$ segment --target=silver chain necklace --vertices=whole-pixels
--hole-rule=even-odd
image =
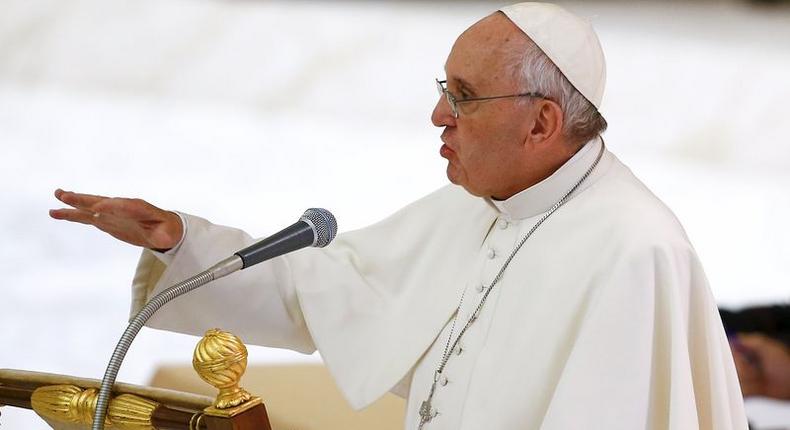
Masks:
[[[451,343],[459,313],[463,304],[465,290],[462,295],[454,316],[450,332],[438,367],[434,374],[433,382],[426,400],[422,402],[419,410],[420,422],[417,430],[422,430],[424,425],[432,420],[438,413],[432,409],[432,400],[435,393],[436,386],[453,352],[468,329],[476,320],[492,289],[501,279],[505,271],[515,256],[524,244],[539,227],[544,222],[557,210],[566,203],[571,194],[577,190],[590,175],[601,159],[605,150],[605,144],[601,138],[601,148],[594,162],[572,188],[541,217],[516,245],[505,261],[490,285],[485,289],[485,293],[454,341]]]

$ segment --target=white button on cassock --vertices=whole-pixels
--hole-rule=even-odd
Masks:
[[[509,222],[508,221],[504,219],[500,219],[497,223],[499,229],[504,230],[508,228],[509,224]]]
[[[476,291],[480,293],[484,292],[486,288],[486,285],[482,283],[481,283],[476,286]]]
[[[494,259],[496,255],[496,251],[492,248],[489,248],[487,252],[487,257],[490,259]]]
[[[448,382],[449,382],[447,377],[445,375],[441,375],[438,380],[439,384],[443,386],[446,386]]]

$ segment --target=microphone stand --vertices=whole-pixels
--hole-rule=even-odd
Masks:
[[[112,387],[115,381],[122,362],[133,340],[150,317],[159,309],[173,299],[198,288],[212,281],[228,275],[243,268],[244,264],[241,256],[234,255],[216,264],[210,268],[190,278],[172,286],[153,297],[132,319],[117,345],[113,353],[101,383],[96,405],[92,427],[92,430],[103,430]]]

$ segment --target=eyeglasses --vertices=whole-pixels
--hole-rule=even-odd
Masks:
[[[445,80],[440,81],[436,78],[436,83],[439,94],[445,96],[450,106],[455,118],[459,118],[459,113],[458,104],[476,101],[480,101],[507,98],[524,97],[547,98],[543,95],[536,92],[531,92],[518,94],[471,98],[459,99],[447,89],[446,85],[447,81]]]

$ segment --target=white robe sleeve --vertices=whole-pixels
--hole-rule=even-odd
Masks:
[[[541,430],[555,430],[575,428],[705,430],[743,430],[747,428],[739,386],[727,340],[705,277],[694,251],[687,242],[624,251],[626,255],[611,268],[584,315],[560,379],[555,388]]]
[[[151,327],[201,336],[210,328],[219,328],[232,332],[246,342],[289,349],[309,354],[316,349],[306,326],[288,271],[287,262],[283,259],[276,259],[267,264],[260,265],[254,270],[243,270],[211,283],[170,302],[149,320],[147,325]],[[160,258],[148,249],[143,251],[134,277],[131,314],[135,315],[150,298],[167,288],[204,270],[237,251],[253,243],[254,239],[241,230],[215,225],[199,217],[182,215],[187,225],[186,233],[176,255]]]
[[[481,199],[472,197],[459,187],[447,186],[408,206],[387,219],[370,227],[340,235],[326,249],[309,248],[267,261],[218,280],[170,302],[148,321],[150,327],[200,335],[207,329],[217,327],[234,333],[247,343],[291,349],[307,353],[319,349],[326,364],[351,406],[358,409],[371,403],[398,384],[432,343],[454,310],[472,268],[446,262],[472,261],[497,214]],[[186,237],[170,263],[166,265],[149,251],[143,251],[133,285],[133,312],[162,290],[203,270],[254,241],[241,230],[214,225],[197,217],[187,216],[188,227]]]

